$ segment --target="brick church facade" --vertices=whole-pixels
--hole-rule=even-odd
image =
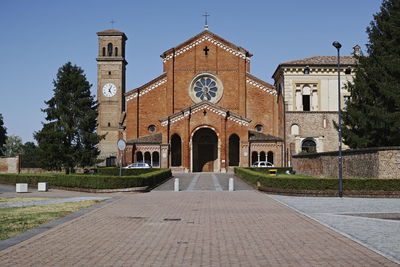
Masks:
[[[210,31],[206,30],[161,54],[164,73],[144,85],[129,91],[125,91],[125,42],[127,38],[124,33],[114,30],[108,30],[97,33],[99,38],[98,63],[98,88],[99,120],[98,133],[107,136],[100,142],[101,157],[108,160],[118,156],[117,141],[120,137],[126,141],[127,146],[122,156],[124,164],[140,161],[150,162],[154,167],[166,167],[176,171],[191,172],[207,171],[224,172],[231,170],[235,166],[249,166],[257,160],[267,160],[278,166],[284,165],[283,103],[281,94],[270,84],[250,74],[250,61],[252,54],[243,48],[229,42]]]

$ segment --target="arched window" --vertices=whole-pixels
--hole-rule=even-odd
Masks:
[[[291,127],[291,135],[299,135],[299,126],[297,124],[293,124]]]
[[[118,47],[115,47],[115,51],[114,56],[116,56],[117,58],[118,54]]]
[[[313,138],[307,138],[303,140],[302,145],[302,151],[308,153],[315,153],[316,151],[316,143]]]
[[[251,157],[251,165],[252,165],[256,162],[258,161],[258,152],[254,151],[253,150]]]
[[[153,152],[152,154],[153,162],[153,167],[159,167],[160,165],[160,161],[159,152],[155,151],[157,152]]]
[[[151,156],[150,152],[145,152],[144,155],[144,162],[148,163],[149,164],[153,163],[151,161]]]
[[[234,134],[232,134],[229,138],[229,166],[239,166],[240,156],[240,148],[239,143],[240,145],[240,139],[238,135]]]
[[[136,162],[143,162],[143,156],[142,152],[138,151],[136,154]]]
[[[260,161],[266,161],[266,155],[264,151],[260,152]]]
[[[102,49],[102,56],[106,56],[106,49],[104,46]]]
[[[113,47],[112,43],[108,43],[107,48],[107,54],[108,56],[112,56],[113,48]]]
[[[267,154],[267,161],[273,164],[274,164],[274,155],[272,151],[269,151]]]
[[[182,164],[181,158],[182,156],[182,142],[180,136],[177,134],[173,134],[171,138],[171,166],[181,166]]]

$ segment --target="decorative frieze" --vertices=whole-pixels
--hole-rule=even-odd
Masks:
[[[253,86],[254,86],[272,95],[277,95],[277,91],[274,89],[269,88],[249,78],[246,78],[246,82]]]
[[[199,112],[205,112],[210,111],[216,114],[234,122],[240,125],[247,126],[249,125],[250,121],[242,118],[239,116],[231,114],[228,116],[227,112],[223,110],[213,106],[207,103],[204,103],[198,106],[197,106],[192,109],[185,110],[179,114],[170,117],[170,120],[166,119],[161,120],[161,125],[163,126],[167,126],[169,122],[170,126],[171,125],[191,115],[195,114]]]
[[[178,50],[173,53],[171,53],[164,58],[163,61],[164,63],[173,58],[173,57],[177,57],[179,55],[184,53],[189,50],[190,50],[205,41],[209,41],[210,43],[214,44],[218,47],[230,53],[243,59],[246,59],[246,61],[250,61],[250,57],[246,57],[246,54],[230,47],[217,40],[216,40],[206,33],[204,36],[198,39]]]
[[[149,92],[163,84],[167,82],[167,78],[164,78],[145,88],[140,90],[136,90],[139,91],[134,93],[133,94],[128,96],[126,99],[127,102],[133,99],[138,97],[138,95],[141,96]],[[137,93],[139,92],[139,94]]]

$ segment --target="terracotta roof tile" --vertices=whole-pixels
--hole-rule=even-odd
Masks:
[[[250,130],[248,131],[249,137],[249,141],[283,141],[283,139],[278,137],[267,134],[266,134],[259,132]]]
[[[315,57],[310,57],[302,59],[285,62],[280,64],[281,66],[284,65],[337,65],[337,56],[313,56]],[[340,59],[341,64],[346,65],[355,65],[356,63],[356,59],[352,56],[341,56]]]
[[[154,134],[142,137],[132,140],[127,141],[127,144],[161,144],[162,140],[162,133],[156,133],[158,134]]]

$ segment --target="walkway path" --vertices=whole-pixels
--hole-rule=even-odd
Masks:
[[[274,200],[264,194],[251,190],[231,192],[203,191],[207,187],[216,188],[212,174],[207,182],[200,176],[190,192],[154,191],[143,194],[123,193],[121,198],[73,220],[65,223],[7,249],[0,251],[1,266],[195,266],[398,266],[380,255]],[[219,182],[223,191],[225,186]],[[192,179],[185,188],[190,186]]]
[[[180,191],[228,191],[228,184],[229,178],[234,178],[234,186],[236,191],[241,190],[253,190],[253,188],[238,178],[232,173],[174,173],[174,178],[179,178],[180,184]],[[155,191],[174,191],[174,179],[170,179],[165,183],[153,190]]]

